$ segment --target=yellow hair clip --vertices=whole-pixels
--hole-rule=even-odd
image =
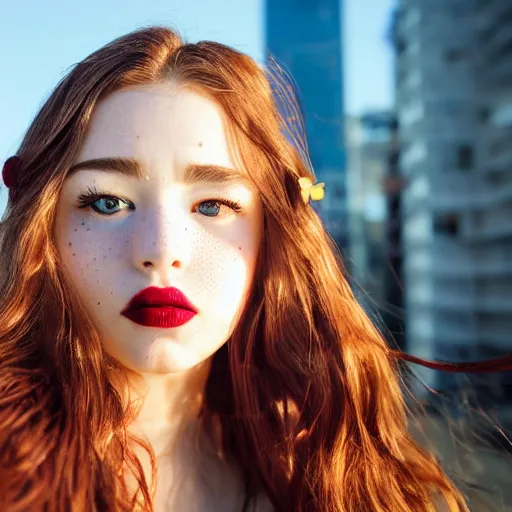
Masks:
[[[298,180],[301,190],[301,194],[304,201],[306,204],[310,199],[313,201],[319,201],[323,199],[325,195],[325,183],[319,183],[313,184],[313,182],[310,178],[306,177],[302,177]]]

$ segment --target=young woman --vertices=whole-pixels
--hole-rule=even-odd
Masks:
[[[285,135],[265,74],[249,57],[214,42],[185,44],[167,28],[153,27],[116,39],[75,66],[56,88],[31,125],[17,153],[4,167],[4,180],[9,189],[9,203],[1,228],[0,269],[0,509],[7,511],[239,511],[243,510],[425,512],[440,509],[467,510],[464,501],[433,457],[418,447],[408,433],[395,356],[354,299],[335,251],[308,199],[313,176]]]

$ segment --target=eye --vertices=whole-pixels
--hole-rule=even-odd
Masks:
[[[95,190],[89,189],[84,193],[80,194],[78,198],[78,208],[90,208],[97,213],[103,215],[112,215],[122,210],[129,209],[134,210],[135,208],[132,202],[113,195],[102,195]]]
[[[116,213],[124,209],[130,208],[130,204],[122,199],[114,197],[103,197],[94,201],[89,205],[95,212],[106,215],[111,215]]]
[[[211,217],[217,216],[220,212],[222,204],[218,201],[206,201],[201,203],[197,207],[197,211],[203,215]]]
[[[209,217],[214,217],[228,215],[233,213],[237,213],[241,211],[241,207],[238,202],[225,199],[211,199],[198,203],[194,210],[198,212],[202,215]]]

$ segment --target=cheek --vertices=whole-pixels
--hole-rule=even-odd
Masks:
[[[222,235],[213,236],[207,233],[198,234],[192,243],[193,267],[192,277],[195,285],[195,292],[201,295],[202,301],[208,302],[208,307],[217,310],[224,308],[230,311],[238,308],[252,282],[257,258],[258,244],[255,233],[248,228],[244,230],[242,226],[237,229]]]
[[[112,295],[115,291],[112,287],[112,277],[115,272],[115,262],[119,261],[120,240],[115,241],[108,233],[98,233],[97,229],[94,232],[86,222],[71,222],[69,226],[61,230],[57,235],[58,249],[64,265],[71,279],[79,294],[86,303],[87,308],[91,306],[93,302],[101,304],[105,293]]]

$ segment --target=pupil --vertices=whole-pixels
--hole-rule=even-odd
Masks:
[[[105,205],[107,209],[113,209],[116,207],[116,203],[115,200],[111,199],[106,199],[105,201]]]
[[[201,213],[202,213],[207,216],[214,216],[218,215],[219,211],[219,205],[218,203],[213,201],[203,203],[200,207]]]

